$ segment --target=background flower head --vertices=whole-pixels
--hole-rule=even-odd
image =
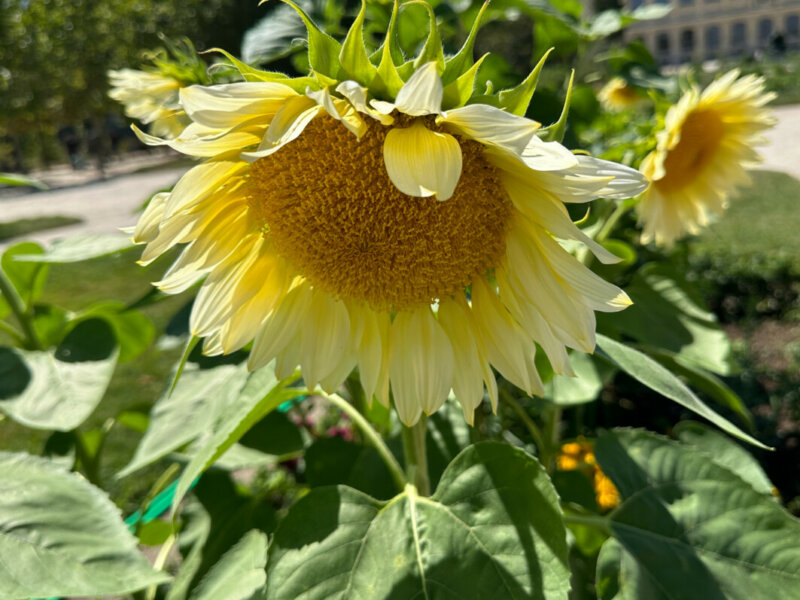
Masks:
[[[667,112],[663,130],[657,134],[658,147],[643,160],[640,170],[652,181],[637,207],[643,227],[642,242],[654,241],[661,245],[669,245],[687,233],[694,234],[708,224],[711,214],[723,211],[731,194],[739,187],[750,182],[746,170],[760,162],[755,146],[762,142],[759,134],[775,123],[765,106],[775,95],[764,92],[764,79],[751,75],[740,78],[737,69],[727,73],[702,91],[696,88],[689,89]]]

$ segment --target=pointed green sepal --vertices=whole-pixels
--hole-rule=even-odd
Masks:
[[[403,58],[397,39],[397,28],[398,2],[395,0],[392,13],[385,40],[379,51],[381,55],[377,70],[377,76],[369,83],[369,92],[375,96],[393,100],[405,82],[398,73],[397,64],[402,64]]]
[[[379,65],[387,48],[395,65],[399,65],[403,63],[405,59],[399,44],[397,35],[399,4],[398,0],[394,0],[392,12],[384,43],[370,56],[370,61],[375,65]]]
[[[566,131],[567,118],[569,111],[573,83],[575,72],[573,68],[570,77],[567,92],[561,114],[557,122],[541,130],[541,137],[546,141],[551,141],[562,142]]]
[[[499,93],[499,107],[506,111],[519,116],[524,116],[535,90],[541,71],[548,56],[553,50],[551,47],[543,56],[525,80],[515,87],[509,90],[505,90]]]
[[[483,16],[489,4],[488,0],[481,7],[468,36],[459,52],[453,56],[445,59],[445,67],[442,77],[443,85],[447,86],[465,74],[474,65],[473,51],[475,40],[479,29],[482,24]]]
[[[334,79],[320,73],[312,69],[311,76],[307,79],[312,79],[317,85],[317,89],[321,88],[332,87],[338,84],[340,82],[336,79]]]
[[[475,80],[479,67],[488,55],[488,53],[484,55],[465,72],[454,81],[444,87],[442,106],[444,110],[460,107],[466,105],[474,91]]]
[[[362,0],[361,9],[347,34],[339,56],[340,63],[347,76],[364,86],[368,86],[377,74],[377,69],[371,62],[364,43],[363,34],[363,29],[366,7],[366,1]]]
[[[309,63],[312,69],[317,72],[332,78],[338,78],[341,70],[339,59],[342,48],[340,43],[319,28],[307,14],[293,0],[280,0],[290,6],[296,11],[303,21],[306,27],[308,35],[308,41]],[[262,0],[259,5],[267,1]]]
[[[285,74],[278,72],[265,71],[253,68],[235,57],[227,51],[217,48],[213,48],[201,53],[202,54],[213,52],[219,53],[229,60],[245,81],[252,82],[272,82],[281,84],[286,86],[301,94],[309,87],[317,90],[320,86],[317,80],[312,77],[303,77],[291,78]]]
[[[436,62],[440,74],[444,71],[445,63],[443,49],[436,21],[436,17],[432,8],[425,0],[411,0],[402,4],[405,6],[416,4],[422,5],[428,13],[429,19],[429,32],[428,37],[421,51],[414,61],[414,70],[415,70],[430,62]]]

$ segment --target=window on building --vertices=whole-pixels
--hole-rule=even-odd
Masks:
[[[683,5],[690,5],[694,3],[694,0],[680,0],[680,4]]]
[[[694,32],[693,30],[688,29],[682,31],[680,37],[680,48],[683,53],[692,53],[695,47]]]
[[[630,0],[630,3],[631,9],[635,9],[643,5],[643,0]]]
[[[772,32],[773,25],[772,20],[768,18],[764,18],[759,21],[758,26],[758,39],[760,44],[766,44],[770,39]]]
[[[731,27],[731,49],[742,51],[746,46],[747,41],[746,36],[746,25],[742,22],[736,22]]]
[[[657,54],[661,56],[668,56],[671,50],[670,47],[670,36],[666,33],[662,33],[657,36],[656,45]]]
[[[714,25],[706,28],[705,33],[705,47],[707,54],[711,56],[715,55],[719,52],[720,48],[721,34],[719,26]]]
[[[786,17],[785,24],[785,28],[787,36],[794,38],[800,37],[800,16],[796,15],[790,15]]]

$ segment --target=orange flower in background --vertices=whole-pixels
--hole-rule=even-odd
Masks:
[[[613,509],[619,504],[619,493],[613,483],[603,472],[597,463],[593,450],[594,444],[579,437],[578,441],[563,444],[557,458],[557,468],[562,471],[581,471],[591,479],[595,492],[596,501],[601,510],[606,511]]]

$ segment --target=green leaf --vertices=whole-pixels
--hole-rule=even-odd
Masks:
[[[544,398],[563,406],[569,406],[591,402],[597,399],[598,395],[613,373],[613,369],[609,369],[607,365],[597,361],[587,354],[575,351],[569,355],[570,364],[575,372],[576,377],[556,375],[546,384]]]
[[[370,60],[364,43],[363,30],[366,7],[366,2],[362,0],[361,8],[346,37],[339,57],[342,67],[349,77],[364,86],[368,86],[377,74],[377,70]]]
[[[79,314],[78,319],[84,319],[88,317],[97,317],[106,320],[112,328],[120,348],[120,362],[127,362],[138,356],[148,348],[155,336],[155,327],[148,317],[139,311],[128,310],[124,304],[119,302],[105,302],[90,307],[85,311]]]
[[[702,299],[697,297],[691,286],[670,266],[651,263],[639,270],[626,290],[634,303],[629,309],[609,319],[605,315],[598,319],[601,329],[626,335],[644,344],[672,352],[679,356],[681,361],[706,369],[721,375],[728,375],[733,371],[730,359],[731,346],[726,334],[720,327],[714,315],[704,307]]]
[[[605,542],[600,551],[597,562],[596,588],[599,600],[637,600],[646,598],[648,600],[671,600],[671,596],[664,596],[665,590],[659,586],[636,562],[634,558],[615,539],[611,538]]]
[[[11,600],[33,597],[65,597],[125,594],[169,579],[165,574],[153,571],[145,558],[137,551],[136,541],[122,521],[117,507],[99,490],[80,477],[37,457],[0,452],[0,597]]]
[[[547,50],[528,76],[517,86],[511,89],[502,91],[498,94],[498,107],[506,111],[519,116],[524,116],[534,93],[538,82],[539,77],[546,60],[552,49]]]
[[[250,374],[243,388],[228,410],[214,427],[208,440],[197,452],[181,474],[174,498],[172,508],[173,516],[181,501],[196,478],[210,466],[247,432],[252,426],[284,402],[300,394],[302,390],[285,388],[299,377],[295,376],[279,381],[275,375],[273,365],[269,365]]]
[[[339,59],[342,49],[340,44],[328,34],[319,29],[303,9],[291,0],[280,0],[293,8],[301,18],[307,29],[308,41],[308,53],[310,65],[313,70],[334,79],[339,77],[341,66]]]
[[[27,351],[10,348],[0,348],[0,409],[17,422],[32,428],[68,431],[80,425],[93,411],[103,397],[114,370],[119,351],[112,329],[104,320],[96,318],[82,321],[70,332],[54,351]]]
[[[412,486],[388,502],[380,502],[344,486],[314,489],[294,505],[276,531],[268,553],[266,599],[395,598],[566,598],[569,588],[566,536],[557,496],[540,463],[522,451],[505,444],[485,442],[467,448],[447,468],[433,497],[419,497]]]
[[[56,241],[43,253],[29,253],[15,257],[16,261],[46,263],[72,263],[106,256],[136,248],[127,237],[117,234],[85,233],[76,235]]]
[[[694,388],[703,392],[720,404],[734,411],[752,430],[754,426],[753,417],[741,398],[720,379],[713,374],[671,352],[654,348],[645,345],[642,349],[660,363],[674,373],[686,379]]]
[[[48,189],[47,185],[40,181],[24,175],[8,173],[0,173],[0,186],[31,186],[43,190]]]
[[[437,486],[440,478],[447,467],[457,455],[470,445],[470,428],[465,421],[462,409],[452,394],[445,403],[445,404],[427,420],[426,437],[427,456],[430,484],[432,489]]]
[[[217,600],[221,598],[228,600],[249,600],[263,597],[266,581],[267,536],[261,531],[251,530],[216,563],[203,579],[190,598],[194,600]]]
[[[397,489],[393,479],[380,456],[373,446],[350,442],[338,437],[316,439],[306,451],[304,457],[306,482],[313,488],[340,484],[345,485],[379,499],[389,499],[396,493]]]
[[[646,355],[630,347],[613,340],[601,334],[597,334],[597,343],[604,357],[623,371],[641,383],[653,390],[707,419],[731,435],[759,447],[767,449],[768,447],[744,432],[728,420],[715,412],[704,403],[679,379],[667,369]]]
[[[9,279],[27,307],[31,306],[35,301],[41,297],[47,278],[49,267],[36,264],[27,264],[19,261],[22,256],[41,256],[45,252],[38,244],[31,242],[23,242],[10,247],[4,252],[0,261],[0,266]],[[0,315],[7,312],[3,307],[8,308],[6,301],[0,296]]]
[[[158,460],[207,432],[234,401],[247,379],[246,365],[225,364],[212,368],[201,368],[197,363],[188,363],[174,388],[167,387],[153,407],[150,414],[150,424],[139,444],[131,461],[117,476],[122,477]]]
[[[49,305],[34,305],[32,314],[33,328],[36,334],[36,338],[43,347],[47,348],[57,344],[64,334],[64,328],[67,323],[67,313],[63,310],[55,306]]]
[[[276,457],[298,453],[304,449],[305,443],[299,428],[290,420],[286,414],[279,412],[271,412],[252,427],[241,439],[241,444],[245,446]]]
[[[737,443],[716,431],[700,423],[691,421],[682,421],[675,426],[674,431],[680,441],[704,453],[714,462],[736,474],[760,493],[771,496],[773,492],[774,487],[756,459]]]
[[[624,500],[610,516],[612,534],[635,560],[642,574],[663,591],[663,595],[637,596],[651,598],[689,598],[747,600],[765,600],[800,597],[800,548],[797,544],[800,523],[772,499],[754,489],[733,472],[712,461],[705,452],[640,430],[617,430],[601,435],[596,444],[596,456],[603,471],[612,479]]]

